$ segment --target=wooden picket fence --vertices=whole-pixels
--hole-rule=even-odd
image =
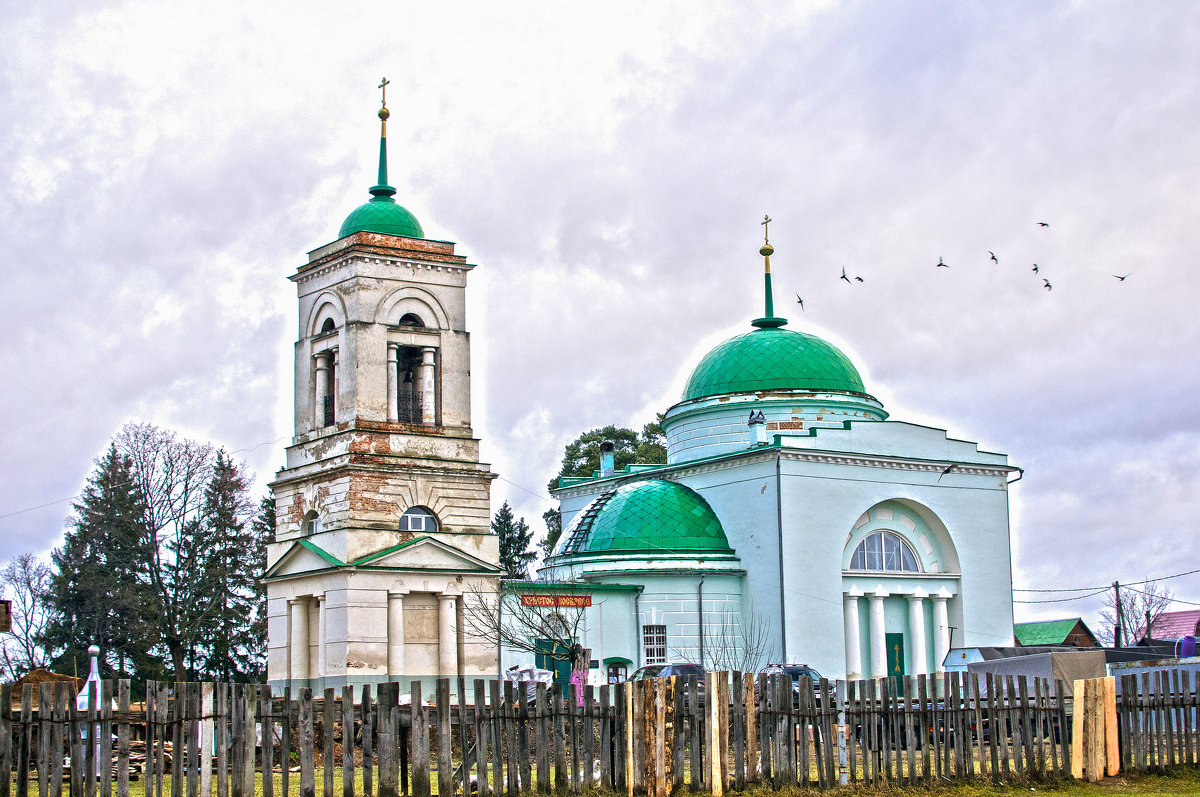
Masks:
[[[954,779],[1070,776],[1071,707],[1060,681],[956,673],[870,681],[793,683],[786,677],[710,672],[706,678],[682,677],[576,689],[493,681],[437,680],[431,695],[417,682],[402,696],[395,683],[313,692],[244,684],[148,683],[145,704],[131,706],[129,681],[103,682],[101,696],[82,711],[63,684],[0,688],[0,766],[13,776],[0,779],[0,797],[60,797],[65,786],[72,797],[125,797],[213,797],[317,797],[448,797],[515,797],[522,792],[573,794],[590,789],[665,797],[679,791],[738,792],[751,786],[832,788],[849,783],[912,784]],[[1187,675],[1126,676],[1118,712],[1123,765],[1132,770],[1197,764],[1196,698]]]

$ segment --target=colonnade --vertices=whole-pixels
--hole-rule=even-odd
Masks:
[[[330,667],[327,652],[328,643],[327,600],[324,594],[297,597],[288,602],[289,615],[288,632],[288,678],[294,681],[336,675],[344,675],[344,668]],[[449,677],[458,675],[458,643],[457,606],[458,594],[438,593],[438,676]],[[407,674],[405,642],[404,599],[409,591],[387,593],[387,673],[391,676]],[[316,609],[317,641],[314,667],[311,632],[314,605]]]
[[[860,598],[866,598],[868,603],[870,669],[872,677],[881,677],[887,673],[886,631],[884,601],[894,595],[889,591],[881,587],[870,593],[864,593],[855,588],[844,594],[844,619],[846,671],[848,678],[861,678],[863,674],[863,650],[860,641]],[[925,612],[925,600],[933,600],[933,628],[935,672],[944,672],[944,663],[951,645],[948,603],[952,596],[944,587],[932,595],[919,588],[911,592],[894,594],[907,600],[908,608],[906,643],[912,664],[910,675],[924,675],[929,673],[926,651],[927,643]]]
[[[421,425],[436,425],[436,388],[435,363],[436,347],[420,347],[421,357],[417,377],[414,383],[416,388],[423,397],[421,404]],[[399,408],[400,384],[398,360],[401,343],[387,343],[387,360],[388,422],[399,422]]]

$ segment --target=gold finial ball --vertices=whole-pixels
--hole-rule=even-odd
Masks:
[[[765,256],[769,256],[773,254],[774,250],[772,246],[768,243],[765,243],[760,249],[760,255]]]
[[[385,121],[391,116],[389,111],[385,106],[379,110],[378,115],[381,120]]]

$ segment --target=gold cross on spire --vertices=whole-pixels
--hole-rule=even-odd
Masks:
[[[386,86],[391,82],[385,77],[383,77],[378,87],[381,89],[382,95],[382,107],[386,109]]]
[[[769,244],[768,227],[769,223],[773,220],[768,215],[764,215],[764,219],[761,223],[764,228],[764,243]]]

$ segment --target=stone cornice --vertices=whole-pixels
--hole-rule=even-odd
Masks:
[[[752,462],[772,459],[777,455],[785,461],[877,468],[941,474],[952,460],[928,460],[869,454],[858,454],[825,450],[812,450],[773,446],[765,446],[724,455],[713,459],[679,463],[651,471],[645,471],[605,480],[599,480],[554,490],[551,494],[558,499],[598,494],[597,486],[602,483],[607,487],[616,487],[622,484],[654,478],[676,481],[684,477],[725,470]],[[969,464],[953,462],[953,474],[1003,477],[1020,469],[1014,466],[1004,465]]]
[[[475,266],[464,262],[427,261],[401,257],[378,256],[372,257],[359,254],[350,254],[319,261],[302,266],[289,280],[302,284],[357,263],[390,266],[406,268],[413,273],[419,270],[434,272],[461,273],[469,272]]]

